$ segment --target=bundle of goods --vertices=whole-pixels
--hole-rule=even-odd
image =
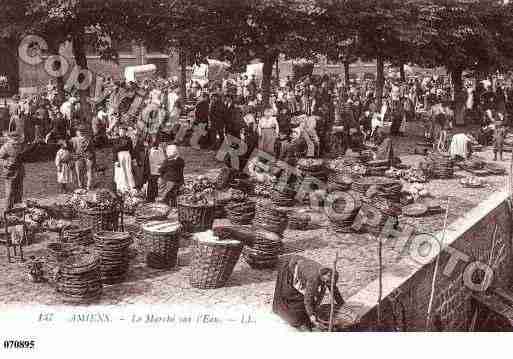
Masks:
[[[330,192],[341,191],[348,191],[351,187],[353,180],[351,177],[346,174],[343,174],[333,171],[332,170],[328,176],[328,191]]]
[[[353,160],[344,157],[342,158],[338,158],[330,161],[327,166],[329,170],[340,175],[345,175],[352,178],[361,176],[366,173],[366,167]]]
[[[105,189],[101,189],[94,193],[89,193],[84,190],[76,190],[71,197],[70,202],[76,209],[83,227],[92,227],[94,232],[107,230],[108,231],[117,231],[120,214],[120,202],[117,196],[111,191]]]
[[[234,200],[232,199],[229,203],[225,205],[225,209],[227,214],[227,217],[233,224],[242,225],[250,224],[253,220],[255,216],[255,203],[246,198],[242,200]]]
[[[287,226],[287,222],[288,220],[286,211],[281,210],[268,201],[261,201],[257,202],[255,214],[254,218],[253,223],[256,227],[261,228],[268,231],[276,233],[281,235],[285,230]]]
[[[311,220],[311,216],[307,213],[301,212],[294,212],[290,211],[288,215],[288,227],[289,229],[298,230],[303,230],[307,228]]]
[[[123,193],[122,198],[123,209],[124,213],[132,215],[134,214],[138,206],[142,205],[145,201],[145,198],[144,193],[134,190],[135,191],[130,191]]]
[[[75,255],[68,258],[60,264],[56,277],[56,289],[62,300],[67,303],[80,304],[86,304],[96,300],[101,296],[102,290],[102,284],[100,270],[99,258],[92,254],[84,254],[82,255]]]
[[[400,181],[390,179],[381,177],[362,177],[362,178],[355,180],[352,185],[352,189],[358,192],[362,195],[367,195],[367,191],[372,187],[373,187],[378,191],[380,196],[391,200],[399,203],[402,189],[402,185]]]
[[[338,233],[348,233],[352,231],[352,225],[362,205],[361,196],[358,192],[352,191],[348,191],[346,196],[342,196],[328,197],[328,201],[330,201],[326,207],[325,205],[327,215],[331,223],[331,226],[334,231]]]
[[[403,214],[410,217],[418,217],[423,216],[428,212],[428,208],[423,204],[419,203],[415,203],[404,207],[403,210]]]
[[[144,234],[144,238],[146,253],[145,257],[147,266],[152,268],[161,269],[167,269],[175,267],[177,263],[177,257],[179,246],[179,242],[181,229],[181,225],[177,222],[171,221],[153,221],[143,225],[142,229]]]
[[[129,247],[132,243],[132,239],[130,233],[118,232],[99,232],[94,235],[95,245],[96,251],[98,252],[100,261],[100,268],[102,283],[107,284],[113,284],[122,282],[126,276],[129,266]]]
[[[353,326],[359,321],[359,317],[362,312],[358,305],[352,305],[347,303],[342,306],[336,306],[333,315],[333,330],[338,332],[345,331],[350,331]],[[317,319],[317,324],[319,328],[324,331],[330,330],[329,329],[331,308],[331,304],[321,304],[319,308],[316,313]]]
[[[305,178],[311,177],[316,178],[322,181],[326,181],[327,177],[327,170],[325,166],[324,160],[321,159],[303,158],[298,160],[297,165],[298,170],[302,173],[302,177]]]
[[[68,220],[49,218],[42,223],[42,228],[43,228],[48,231],[60,233],[64,229],[72,227],[72,222]]]
[[[212,228],[215,215],[215,185],[205,177],[201,176],[195,180],[187,183],[183,190],[183,194],[178,197],[177,202],[179,220],[183,227],[183,231],[192,233],[197,232],[201,232]]]
[[[92,227],[88,227],[82,228],[83,227],[74,226],[63,231],[62,236],[62,242],[67,243],[80,245],[85,246],[89,245],[94,243]]]
[[[243,246],[239,240],[232,239],[231,236],[224,231],[216,229],[215,231],[209,230],[205,232],[197,233],[193,236],[193,241],[191,267],[190,276],[189,280],[192,287],[203,289],[210,289],[223,287],[231,275],[236,264],[241,254]]]
[[[242,255],[244,260],[251,268],[258,269],[266,269],[273,268],[279,263],[279,256],[282,252],[283,248],[282,237],[278,234],[268,231],[260,229],[254,229],[250,235],[248,235],[251,239],[251,244],[243,247]]]
[[[478,188],[483,187],[483,182],[479,178],[472,176],[467,177],[461,178],[460,183],[461,183],[463,187],[470,188]]]
[[[427,182],[427,178],[424,171],[420,169],[412,167],[406,170],[403,170],[402,177],[405,180],[411,183],[423,183]]]
[[[425,185],[419,183],[415,183],[405,189],[406,192],[411,195],[414,201],[416,201],[420,198],[431,196]]]
[[[428,159],[431,163],[431,173],[434,178],[445,179],[453,177],[454,173],[454,163],[449,154],[445,153],[439,153],[435,154],[431,154]]]
[[[152,221],[159,220],[163,220],[167,218],[171,210],[171,207],[165,204],[161,203],[149,203],[143,204],[138,206],[135,210],[134,216],[136,224],[140,226],[147,222]]]
[[[443,210],[441,206],[439,201],[433,200],[427,200],[423,202],[425,203],[424,204],[427,208],[427,214],[429,215],[438,214],[442,212]]]

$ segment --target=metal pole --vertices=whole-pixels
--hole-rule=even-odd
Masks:
[[[334,308],[334,293],[333,295],[335,284],[335,278],[336,268],[338,260],[338,252],[337,252],[333,263],[331,281],[330,293],[331,297],[331,302],[329,324],[329,332],[332,332],[333,330]]]

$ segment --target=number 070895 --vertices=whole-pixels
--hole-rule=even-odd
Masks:
[[[35,341],[33,340],[5,340],[4,339],[3,344],[4,349],[34,349],[35,347]]]

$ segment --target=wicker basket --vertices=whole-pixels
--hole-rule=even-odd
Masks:
[[[112,208],[114,209],[106,210],[80,209],[79,208],[78,212],[80,224],[83,228],[91,227],[93,232],[94,233],[102,231],[117,231],[119,226],[120,213],[118,208]]]
[[[144,238],[146,253],[146,263],[148,267],[159,269],[169,269],[176,266],[179,246],[179,238],[181,227],[180,223],[169,221],[153,221],[145,224],[142,228],[144,234]]]
[[[178,197],[178,215],[179,221],[183,227],[183,231],[193,233],[200,232],[208,230],[212,228],[215,217],[215,204],[203,205],[193,205],[185,203]]]
[[[210,289],[223,287],[231,275],[236,264],[241,254],[243,246],[241,242],[235,240],[231,240],[223,242],[222,240],[214,242],[199,240],[195,237],[192,253],[192,257],[190,277],[190,283],[192,287],[203,289]]]

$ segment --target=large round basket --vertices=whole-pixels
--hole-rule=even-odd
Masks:
[[[117,208],[113,208],[108,210],[86,209],[79,209],[78,214],[81,227],[86,228],[91,226],[93,233],[104,231],[117,231],[118,229],[120,213]]]
[[[178,222],[170,221],[151,221],[142,226],[146,251],[146,263],[148,267],[159,269],[169,269],[175,267],[177,263],[177,258],[179,246],[179,238],[181,226]]]
[[[186,203],[179,197],[177,204],[179,221],[183,227],[183,231],[193,233],[205,231],[212,228],[215,217],[215,206],[213,203],[208,205],[194,205]]]
[[[230,239],[226,237],[215,241],[203,240],[195,236],[193,243],[192,257],[190,277],[190,283],[192,287],[203,289],[210,289],[223,287],[231,275],[236,264],[241,254],[243,246],[241,242],[236,240]]]

